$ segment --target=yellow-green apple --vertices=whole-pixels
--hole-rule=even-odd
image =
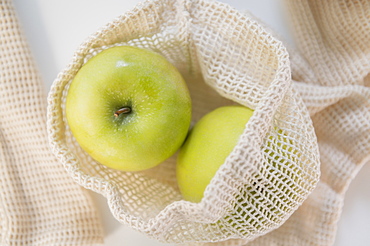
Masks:
[[[187,136],[191,119],[191,100],[185,81],[177,69],[162,56],[152,51],[136,47],[126,46],[119,46],[106,49],[95,56],[82,66],[71,83],[66,100],[66,117],[72,133],[79,145],[93,158],[102,164],[115,169],[127,171],[137,171],[147,169],[155,166],[167,159],[177,151]]]
[[[203,194],[207,186],[219,168],[236,145],[240,136],[253,113],[252,109],[245,107],[236,105],[234,106],[228,106],[220,107],[203,116],[194,126],[191,130],[187,139],[181,148],[177,160],[177,164],[176,171],[179,188],[185,200],[194,202],[198,202],[203,198]]]
[[[296,149],[292,140],[286,136],[282,130],[276,129],[274,137],[269,135],[264,152],[266,163],[261,173],[253,177],[254,181],[240,188],[240,193],[236,195],[234,208],[216,223],[222,229],[232,228],[242,235],[264,228],[279,224],[287,214],[291,213],[302,198],[300,196],[302,190],[299,185],[301,172],[299,162],[300,155]],[[177,180],[180,191],[184,199],[196,203],[202,200],[206,188],[220,167],[236,145],[254,111],[246,107],[240,106],[225,106],[216,109],[202,117],[194,126],[179,153],[177,161]]]

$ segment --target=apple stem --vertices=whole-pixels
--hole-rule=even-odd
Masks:
[[[124,107],[123,107],[117,110],[114,114],[114,115],[116,118],[120,116],[119,115],[123,113],[124,114],[130,113],[131,112],[131,108],[126,106]]]

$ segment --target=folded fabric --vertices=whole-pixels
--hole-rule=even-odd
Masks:
[[[98,214],[88,193],[78,185],[68,176],[63,167],[52,154],[49,147],[46,125],[46,98],[45,87],[38,73],[26,40],[22,32],[12,1],[6,0],[0,2],[0,245],[43,245],[47,246],[54,245],[103,245],[103,232]]]

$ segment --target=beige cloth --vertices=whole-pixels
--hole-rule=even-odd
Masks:
[[[254,241],[250,245],[332,245],[335,240],[337,225],[341,212],[345,193],[351,182],[363,165],[369,164],[370,158],[370,23],[370,0],[352,1],[339,0],[333,1],[309,0],[299,1],[287,0],[296,37],[297,50],[290,49],[292,72],[295,87],[300,93],[310,112],[318,139],[321,158],[321,177],[318,186],[298,210],[285,224],[275,231]]]
[[[97,212],[87,192],[75,184],[52,154],[49,147],[46,126],[46,96],[43,84],[36,68],[27,43],[24,37],[17,18],[12,1],[0,0],[0,7],[0,245],[6,246],[43,245],[103,245],[103,234]]]

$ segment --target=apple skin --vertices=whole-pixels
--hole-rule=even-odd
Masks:
[[[154,167],[174,154],[179,148],[187,136],[191,120],[191,101],[188,89],[184,80],[178,70],[162,56],[154,52],[142,48],[127,46],[117,46],[105,50],[93,57],[80,69],[71,83],[66,100],[66,118],[72,133],[79,145],[94,159],[102,164],[111,168],[126,171],[139,171]],[[128,107],[131,111],[117,114],[120,109]]]
[[[253,110],[246,107],[234,105],[236,106],[226,106],[220,107],[203,116],[194,126],[191,130],[187,139],[181,148],[177,160],[176,172],[179,189],[182,195],[185,200],[193,202],[200,202],[203,197],[204,191],[219,168],[225,161],[228,156],[236,145],[240,136],[243,132],[248,121],[253,114]]]
[[[298,165],[300,154],[294,147],[294,141],[286,136],[282,130],[277,128],[275,136],[270,136],[264,153],[268,163],[264,175],[273,175],[276,179],[280,180],[294,192],[287,193],[279,190],[274,182],[264,182],[267,180],[257,179],[253,184],[247,184],[240,190],[240,194],[236,198],[233,210],[215,223],[219,228],[227,230],[231,227],[241,235],[246,235],[252,231],[260,230],[264,226],[268,229],[274,223],[280,223],[282,218],[292,209],[301,198],[297,194],[301,194],[301,188],[296,184],[300,182],[301,171]],[[253,110],[242,106],[225,106],[216,109],[202,117],[194,126],[179,153],[177,161],[177,179],[180,192],[185,200],[196,203],[201,202],[206,188],[220,167],[236,145],[250,118],[253,114]],[[267,216],[275,222],[259,219]],[[277,199],[281,202],[276,203]],[[259,204],[262,200],[263,205]],[[279,157],[275,156],[277,152]]]

